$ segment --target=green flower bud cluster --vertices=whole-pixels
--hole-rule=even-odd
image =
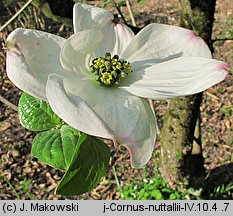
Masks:
[[[106,53],[104,57],[99,57],[92,60],[91,71],[91,73],[95,76],[96,80],[96,81],[100,83],[100,85],[107,86],[119,85],[121,79],[124,78],[131,73],[132,73],[132,67],[130,63],[122,59],[121,58],[120,60],[118,55],[114,55],[112,58],[110,53]]]

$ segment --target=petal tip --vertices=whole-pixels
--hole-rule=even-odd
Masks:
[[[188,33],[188,37],[189,35],[190,40],[202,41],[202,38],[200,37],[195,33],[193,31],[189,30]]]
[[[17,46],[15,44],[13,41],[8,40],[7,42],[6,40],[5,46],[8,51]]]
[[[114,18],[112,22],[114,24],[114,28],[120,30],[122,30],[122,32],[126,31],[123,25],[120,21],[116,22],[115,23]]]
[[[132,168],[135,169],[140,169],[144,168],[148,161],[147,159],[145,163],[145,160],[144,162],[142,158],[139,159],[137,156],[137,152],[135,150],[133,146],[123,144],[124,147],[128,150],[130,157],[130,163]]]
[[[9,34],[6,40],[6,45],[5,43],[7,50],[9,50],[13,48],[17,48],[17,46],[18,46],[16,42],[18,35],[21,33],[22,29],[20,28],[18,28],[16,29]]]
[[[217,70],[223,73],[224,74],[224,78],[227,76],[231,68],[230,67],[227,63],[223,62],[219,63],[217,66]]]

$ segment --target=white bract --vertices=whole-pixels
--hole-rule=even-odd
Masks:
[[[133,167],[142,167],[148,162],[153,151],[156,137],[155,122],[155,117],[151,109],[143,98],[162,99],[167,99],[194,94],[202,91],[223,80],[226,76],[229,69],[226,63],[212,59],[210,51],[204,41],[189,30],[178,27],[160,24],[149,24],[136,35],[125,25],[114,19],[113,15],[105,10],[83,4],[74,4],[74,34],[67,40],[58,36],[41,31],[25,29],[17,29],[10,34],[7,39],[7,74],[14,84],[22,90],[38,98],[48,101],[54,112],[68,124],[73,127],[90,135],[111,139],[118,143],[126,146],[129,150]],[[116,54],[121,58],[130,63],[133,72],[120,81],[118,85],[108,86],[101,86],[90,71],[91,64],[95,58],[104,57],[108,51],[112,56]]]

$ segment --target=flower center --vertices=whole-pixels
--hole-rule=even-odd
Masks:
[[[120,60],[118,55],[114,55],[112,58],[110,53],[106,53],[104,57],[99,57],[92,60],[91,68],[91,72],[95,77],[96,81],[101,85],[104,86],[108,86],[119,85],[120,81],[131,73],[132,73],[132,67],[130,63],[122,59],[121,58]]]

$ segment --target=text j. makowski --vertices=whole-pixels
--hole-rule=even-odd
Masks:
[[[44,203],[30,203],[30,206],[28,210],[27,208],[28,206],[23,203],[22,202],[22,206],[18,209],[21,211],[29,211],[27,210],[34,211],[42,212],[51,211],[57,211],[61,212],[66,211],[72,212],[79,211],[79,208],[78,203],[60,204],[49,204],[42,202]]]

